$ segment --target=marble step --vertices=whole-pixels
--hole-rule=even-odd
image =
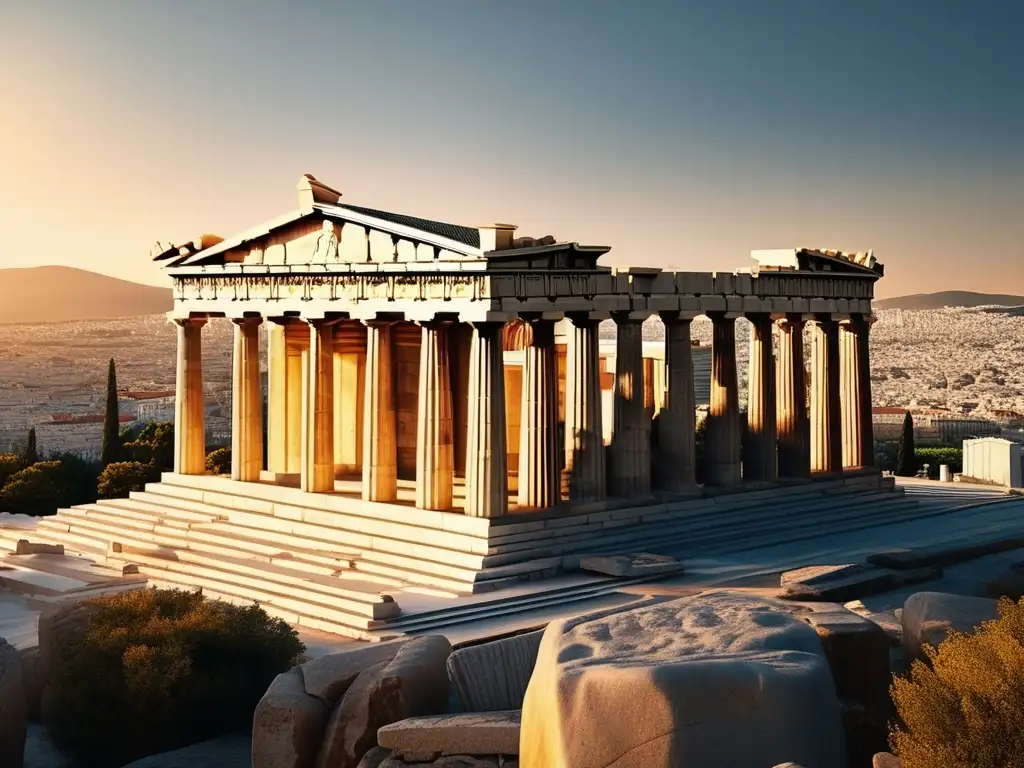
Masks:
[[[360,625],[364,620],[368,622],[398,615],[400,608],[395,602],[385,602],[379,595],[376,602],[366,602],[271,580],[267,577],[243,575],[229,568],[220,568],[198,563],[166,559],[156,554],[144,553],[134,550],[110,553],[106,561],[137,564],[141,574],[151,580],[164,578],[163,572],[175,574],[193,587],[203,587],[206,583],[261,603],[268,602],[285,608],[313,611],[310,615],[317,615],[364,629],[369,627]]]
[[[76,533],[42,529],[38,529],[27,531],[23,529],[10,529],[0,528],[0,540],[7,542],[9,550],[14,551],[18,540],[25,539],[31,542],[49,544],[59,544],[64,546],[66,552],[77,553],[88,555],[105,554],[106,542],[97,538]]]

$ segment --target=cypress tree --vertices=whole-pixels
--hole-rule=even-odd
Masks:
[[[112,357],[109,362],[106,404],[104,419],[103,438],[101,452],[101,463],[104,468],[110,463],[118,461],[120,450],[118,396],[117,389],[115,363]]]
[[[36,429],[34,427],[29,430],[24,457],[25,462],[27,466],[34,465],[38,460],[36,433]]]
[[[907,411],[903,424],[898,450],[895,475],[909,477],[915,474],[917,466],[914,441],[913,420],[911,414]]]

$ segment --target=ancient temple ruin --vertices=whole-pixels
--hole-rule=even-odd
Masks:
[[[490,591],[520,578],[557,575],[583,552],[647,551],[680,530],[687,516],[750,493],[799,495],[804,487],[886,488],[873,464],[868,346],[874,284],[884,272],[872,255],[809,249],[755,251],[749,268],[735,272],[670,272],[655,268],[612,269],[599,264],[608,247],[517,236],[514,225],[459,226],[357,206],[310,175],[298,184],[298,209],[228,239],[208,235],[155,253],[174,285],[173,320],[178,326],[175,471],[128,500],[106,503],[110,520],[90,526],[89,510],[58,514],[61,531],[93,538],[108,560],[136,563],[152,584],[203,587],[210,595],[259,600],[300,624],[365,631],[409,609],[383,593],[390,584],[453,595]],[[205,475],[202,330],[210,317],[234,322],[232,478]],[[696,409],[691,321],[701,314],[713,322],[710,399],[703,449],[703,485],[697,485]],[[739,403],[736,322],[742,316],[751,322],[747,403]],[[665,323],[663,352],[645,356],[641,324],[655,314]],[[614,373],[604,369],[597,326],[609,318],[615,325]],[[811,326],[810,375],[804,368],[804,325]],[[610,415],[601,408],[603,378],[612,384]],[[115,523],[119,518],[140,523],[139,533]],[[261,334],[265,334],[265,391],[261,370]],[[269,565],[255,573],[248,558],[256,556]]]

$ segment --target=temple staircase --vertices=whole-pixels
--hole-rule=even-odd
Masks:
[[[205,595],[237,603],[259,602],[267,612],[295,625],[365,639],[376,639],[595,598],[642,579],[616,579],[578,572],[579,555],[647,551],[702,558],[835,532],[891,523],[934,513],[876,474],[747,492],[644,504],[620,500],[574,508],[571,514],[525,513],[492,520],[415,509],[403,504],[367,504],[346,494],[311,495],[275,485],[233,482],[223,477],[170,475],[125,499],[103,500],[35,520],[35,528],[0,526],[0,547],[16,552],[18,541],[64,546],[66,554],[91,561],[102,573],[120,575],[125,582],[120,588],[151,586],[202,590]],[[54,557],[11,554],[0,562],[13,569],[44,568],[68,570]]]

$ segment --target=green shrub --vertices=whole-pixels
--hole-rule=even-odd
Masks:
[[[890,745],[901,760],[901,768],[1010,768],[1024,764],[1024,601],[1018,604],[1004,598],[1000,603],[1000,619],[985,623],[973,634],[951,633],[938,649],[926,648],[929,663],[915,661],[908,676],[895,678],[891,691],[900,721],[891,728]]]
[[[58,746],[90,768],[114,768],[144,756],[171,750],[250,727],[255,707],[274,677],[300,662],[304,648],[295,631],[284,622],[270,617],[256,605],[244,608],[204,599],[200,594],[180,591],[147,589],[95,600],[79,642],[62,644],[55,657],[43,714],[49,736]]]
[[[173,468],[174,436],[174,425],[170,423],[157,423],[151,422],[140,428],[124,429],[121,434],[121,460],[152,464],[160,470],[170,472]]]
[[[929,476],[938,477],[939,467],[943,463],[949,465],[951,473],[957,473],[962,472],[963,454],[962,448],[942,446],[916,447],[916,456],[919,464],[929,464]]]
[[[100,470],[99,461],[86,459],[72,453],[60,453],[47,456],[48,460],[61,462],[61,473],[67,494],[64,506],[79,504],[94,503],[97,499],[97,481]]]
[[[205,467],[207,472],[213,474],[231,474],[231,448],[225,447],[213,450],[207,455]]]
[[[23,469],[27,466],[23,456],[12,453],[0,454],[0,488],[2,488],[9,477]]]
[[[59,508],[70,504],[71,491],[61,460],[39,461],[33,465],[20,470],[8,477],[0,493],[0,509],[10,512],[32,515],[42,515],[51,514]]]
[[[143,491],[146,483],[159,480],[159,471],[151,465],[135,461],[122,461],[108,464],[103,470],[98,479],[97,486],[97,491],[99,498],[127,498],[131,491]]]

